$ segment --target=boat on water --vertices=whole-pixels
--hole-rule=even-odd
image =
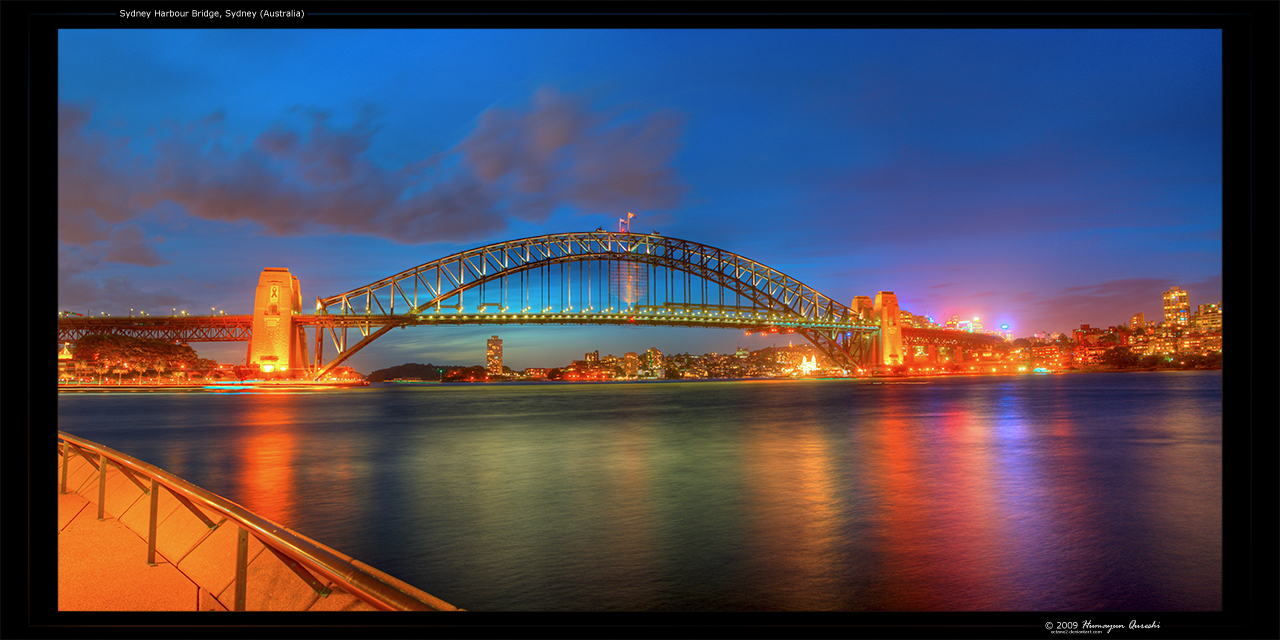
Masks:
[[[440,384],[439,380],[406,379],[405,379],[397,378],[386,381],[395,384]]]

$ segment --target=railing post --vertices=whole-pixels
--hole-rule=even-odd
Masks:
[[[69,461],[71,453],[71,447],[69,443],[64,440],[62,444],[63,462],[61,477],[60,490],[60,494],[66,494],[66,490],[68,471]]]
[[[247,565],[248,532],[242,527],[238,527],[238,540],[237,545],[234,611],[244,611],[246,603]]]
[[[155,566],[156,544],[158,509],[159,488],[157,479],[152,478],[150,488],[149,522],[148,549],[147,562],[149,566]]]
[[[100,473],[97,512],[97,520],[101,521],[104,520],[105,493],[106,477],[108,462],[104,455],[100,453],[99,468]]]

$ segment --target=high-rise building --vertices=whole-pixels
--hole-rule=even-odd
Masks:
[[[1163,304],[1164,320],[1166,327],[1187,327],[1190,323],[1190,309],[1187,291],[1181,290],[1177,285],[1163,293]]]
[[[487,360],[486,369],[490,375],[502,375],[503,371],[503,342],[497,335],[493,335],[487,342]]]
[[[1144,313],[1140,312],[1133,315],[1131,319],[1130,326],[1132,330],[1144,329],[1146,325]]]

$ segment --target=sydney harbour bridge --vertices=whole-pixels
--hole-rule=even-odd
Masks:
[[[910,362],[918,345],[934,361],[941,347],[961,359],[965,350],[990,350],[1006,344],[996,336],[901,326],[895,293],[881,290],[873,299],[861,296],[848,307],[783,273],[744,256],[699,243],[659,235],[597,230],[593,232],[552,234],[486,245],[441,258],[342,293],[316,299],[313,313],[304,315],[299,280],[285,268],[265,268],[260,277],[252,315],[104,318],[59,318],[59,344],[73,342],[86,335],[107,333],[184,342],[248,341],[247,365],[268,377],[320,379],[370,343],[396,327],[507,324],[534,325],[632,325],[731,328],[753,333],[790,332],[804,337],[836,366],[853,373]],[[334,350],[326,361],[325,345]]]

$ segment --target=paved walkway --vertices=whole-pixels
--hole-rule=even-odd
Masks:
[[[199,587],[174,566],[158,555],[155,567],[146,565],[148,543],[113,517],[97,520],[97,506],[77,494],[58,494],[59,537],[58,542],[58,609],[66,611],[199,611]]]

